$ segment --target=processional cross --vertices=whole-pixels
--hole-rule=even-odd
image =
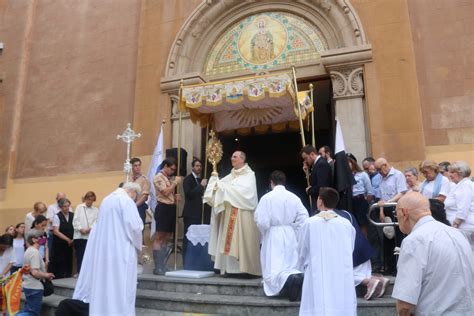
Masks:
[[[117,135],[117,140],[121,139],[121,140],[127,144],[127,156],[124,165],[124,171],[126,174],[126,182],[129,182],[129,176],[130,172],[132,169],[132,167],[130,163],[130,155],[131,143],[135,141],[137,138],[141,137],[141,134],[136,132],[131,129],[131,123],[128,123],[126,128],[121,135]]]

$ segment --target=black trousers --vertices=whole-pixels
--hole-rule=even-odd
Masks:
[[[72,276],[72,263],[73,251],[72,246],[69,246],[65,241],[53,242],[54,251],[51,262],[51,267],[50,271],[55,275],[55,279],[68,278]]]
[[[79,300],[71,299],[63,299],[65,300],[61,301],[56,310],[55,315],[58,316],[88,316],[89,314],[89,304],[83,302]]]
[[[87,239],[74,239],[74,245],[76,252],[76,258],[77,272],[80,273],[80,271],[84,255],[87,243]]]
[[[186,237],[186,234],[188,230],[191,225],[199,225],[201,224],[201,220],[197,218],[184,217],[183,219],[184,229],[184,233],[182,250],[183,254],[183,265],[184,265],[186,253],[187,248],[188,240]]]
[[[148,205],[145,203],[143,203],[143,204],[137,207],[139,215],[142,220],[142,221],[145,226],[146,218],[146,210],[148,209]]]
[[[397,261],[394,253],[394,247],[400,247],[402,241],[405,236],[400,230],[398,226],[394,226],[395,234],[394,238],[389,239],[383,235],[383,247],[384,261],[385,271],[390,274],[396,274],[397,265]],[[398,220],[394,216],[395,207],[384,207],[384,213],[385,217],[390,217],[394,223]]]

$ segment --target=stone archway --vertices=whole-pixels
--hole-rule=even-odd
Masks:
[[[181,80],[187,85],[254,74],[250,71],[220,76],[206,76],[203,72],[206,57],[215,42],[221,34],[236,22],[254,14],[272,11],[288,12],[317,26],[326,41],[328,49],[322,53],[320,59],[295,65],[299,79],[317,76],[331,76],[336,114],[343,130],[347,149],[359,157],[366,157],[368,150],[368,132],[366,127],[363,76],[363,65],[372,59],[372,49],[367,39],[361,22],[349,0],[312,0],[286,1],[276,0],[271,2],[252,0],[245,1],[235,0],[216,1],[208,0],[198,6],[186,21],[177,36],[169,53],[164,76],[161,80],[161,90],[171,96],[174,121],[176,117],[176,98]],[[194,135],[194,139],[185,139],[183,146],[194,149],[190,156],[198,153],[196,146],[201,144],[201,135],[185,116],[184,133]],[[288,65],[268,69],[269,72],[288,69]],[[177,143],[176,137],[173,136],[173,146]],[[178,128],[173,127],[173,132]]]

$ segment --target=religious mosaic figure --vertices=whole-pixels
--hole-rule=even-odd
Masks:
[[[274,43],[272,34],[266,29],[266,23],[265,19],[261,18],[256,20],[257,24],[257,32],[252,38],[251,42],[252,62],[259,64],[267,63],[275,58],[274,47]]]

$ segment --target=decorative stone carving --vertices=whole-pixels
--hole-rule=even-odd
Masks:
[[[203,18],[203,19],[197,22],[193,32],[191,33],[193,38],[197,38],[208,28],[211,23],[211,20],[207,18]]]
[[[179,97],[176,95],[170,95],[171,107],[171,120],[178,120],[179,118]],[[185,119],[189,118],[189,114],[188,112],[184,112],[183,114],[182,112],[182,118]]]
[[[316,25],[324,35],[328,42],[329,49],[332,50],[345,47],[349,50],[369,45],[361,22],[350,0],[296,0],[292,1],[282,0],[206,0],[201,2],[191,14],[182,27],[176,38],[182,40],[175,42],[171,48],[167,66],[163,77],[167,83],[170,78],[183,77],[186,73],[202,72],[204,62],[213,43],[234,23],[239,20],[260,12],[266,12],[270,10],[286,12],[293,14]]]
[[[362,97],[364,94],[364,88],[362,74],[363,70],[361,66],[357,68],[330,71],[330,76],[332,81],[333,91],[333,95],[335,99],[344,98],[349,98]]]

